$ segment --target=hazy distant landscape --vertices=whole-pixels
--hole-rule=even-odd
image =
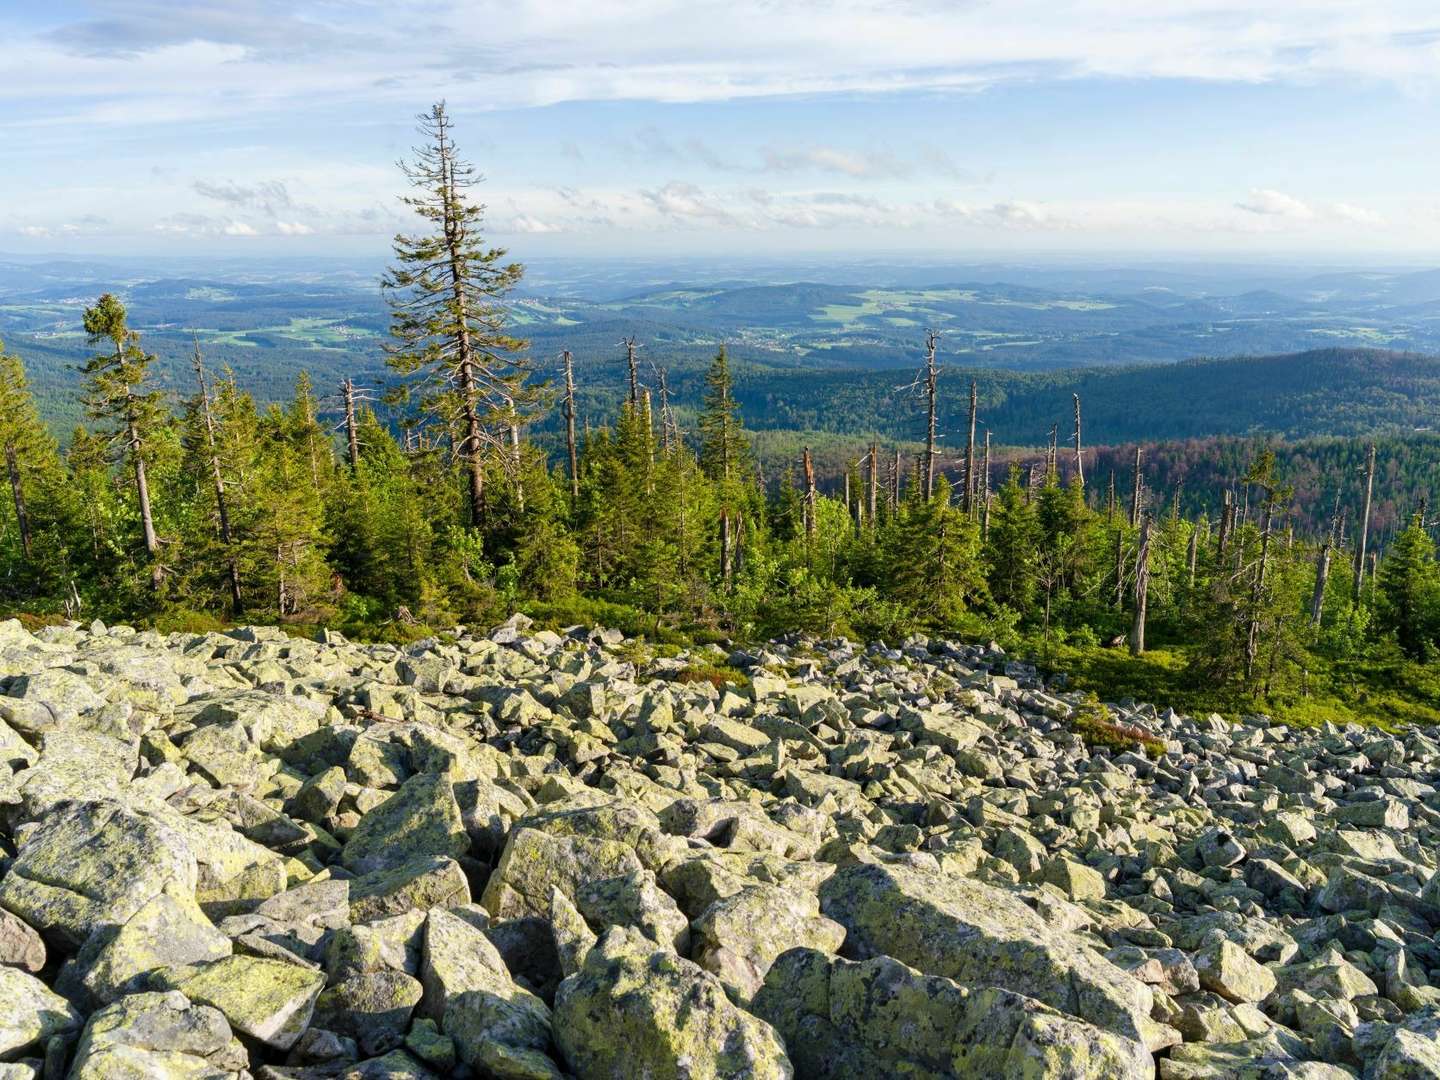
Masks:
[[[707,260],[543,260],[528,265],[524,288],[509,302],[513,323],[543,371],[563,349],[573,350],[584,413],[596,423],[613,416],[616,389],[624,379],[622,337],[637,336],[648,383],[664,367],[684,409],[698,402],[700,373],[721,341],[731,348],[748,422],[758,428],[913,436],[915,419],[897,404],[896,388],[920,361],[924,329],[937,328],[949,378],[977,373],[1000,440],[1021,445],[1039,442],[1079,389],[1088,399],[1091,430],[1100,441],[1266,432],[1356,434],[1427,429],[1440,402],[1440,365],[1422,357],[1334,351],[1374,348],[1399,353],[1440,353],[1440,270],[1374,270],[1152,263],[1135,267],[1054,263],[991,265],[832,260],[824,265]],[[86,261],[0,256],[0,335],[26,358],[46,415],[63,431],[79,417],[70,367],[88,355],[79,319],[84,306],[112,283],[159,361],[160,381],[178,393],[188,393],[188,358],[196,339],[214,365],[227,365],[262,401],[284,398],[302,369],[327,393],[347,374],[372,387],[386,382],[383,354],[388,319],[378,288],[379,264],[335,259]],[[1316,351],[1309,359],[1253,359]],[[1329,394],[1312,393],[1323,373]],[[1138,393],[1151,407],[1133,409]]]

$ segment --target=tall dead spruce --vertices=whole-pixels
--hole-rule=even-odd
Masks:
[[[396,236],[393,246],[396,262],[381,281],[391,309],[390,366],[402,374],[416,377],[406,388],[419,397],[420,407],[448,427],[459,428],[454,452],[466,475],[471,525],[479,528],[484,518],[485,451],[493,448],[508,469],[518,462],[518,433],[526,411],[535,404],[539,390],[528,384],[529,364],[521,355],[526,343],[506,333],[505,296],[519,283],[524,271],[520,264],[504,262],[505,249],[486,246],[482,231],[485,206],[470,199],[468,191],[482,180],[473,166],[458,157],[449,116],[442,101],[418,119],[422,143],[400,167],[415,192],[403,199],[426,225],[424,233]]]

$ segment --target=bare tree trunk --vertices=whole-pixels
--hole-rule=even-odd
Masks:
[[[898,511],[900,503],[901,481],[901,450],[897,447],[894,454],[894,459],[891,477],[890,508],[892,514]]]
[[[344,401],[348,457],[349,465],[352,471],[358,470],[359,456],[354,397],[354,388],[352,380],[348,377],[342,382],[342,389]]]
[[[1200,527],[1198,523],[1194,523],[1191,528],[1187,553],[1188,587],[1192,592],[1195,586],[1198,557]]]
[[[517,509],[523,514],[525,506],[525,498],[524,481],[521,468],[522,458],[520,443],[520,429],[518,424],[512,422],[509,427],[511,470],[515,485]],[[513,416],[513,403],[511,403],[512,414]]]
[[[1085,485],[1081,437],[1082,430],[1081,425],[1081,401],[1079,395],[1073,393],[1075,422],[1074,427],[1074,446],[1076,477],[1077,482],[1082,491]]]
[[[1361,595],[1364,578],[1370,520],[1372,508],[1373,486],[1376,462],[1376,445],[1372,441],[1368,448],[1364,499],[1354,566],[1353,596],[1357,602]]]
[[[1136,564],[1135,587],[1135,607],[1129,644],[1132,656],[1139,656],[1144,653],[1148,594],[1149,566],[1152,524],[1152,517],[1147,513],[1142,522]]]
[[[1142,495],[1141,462],[1141,448],[1138,444],[1135,451],[1131,515],[1131,527],[1138,527],[1141,523]]]
[[[1332,554],[1331,541],[1328,536],[1317,554],[1315,580],[1311,603],[1310,622],[1312,627],[1319,628],[1322,622],[1325,589],[1330,570]]]
[[[963,502],[963,509],[967,517],[973,520],[976,508],[975,495],[977,489],[975,467],[975,449],[978,397],[976,380],[972,379],[970,389],[969,412],[969,430],[965,466],[965,488]]]
[[[1217,532],[1217,557],[1223,560],[1234,524],[1234,494],[1229,488],[1222,493],[1222,510]]]
[[[1273,515],[1273,497],[1266,497],[1262,531],[1260,558],[1252,586],[1249,622],[1245,655],[1245,680],[1247,684],[1251,682],[1258,653],[1260,624],[1260,607],[1266,582]]]
[[[804,522],[807,541],[813,539],[816,529],[816,520],[817,498],[815,483],[815,474],[810,449],[806,446],[803,451],[803,470],[806,487],[805,502],[805,515]]]
[[[127,410],[126,420],[127,442],[131,451],[145,546],[151,565],[151,578],[152,588],[158,589],[163,582],[164,572],[160,562],[160,543],[154,524],[146,467],[142,453],[143,449],[137,428],[135,412],[132,404]],[[127,398],[131,397],[131,391],[127,390]]]
[[[30,526],[17,459],[16,450],[13,442],[7,442],[5,448],[6,461],[16,513],[23,554],[27,562],[32,556],[32,542]]]
[[[926,369],[927,417],[926,459],[924,473],[924,494],[927,501],[933,497],[937,431],[937,376],[936,355],[938,335],[935,331],[928,331],[926,339],[927,365]]]
[[[636,340],[632,335],[623,342],[626,346],[627,356],[629,387],[628,401],[632,407],[638,406],[639,398],[638,370],[636,357],[637,345]]]
[[[865,498],[865,524],[871,528],[876,527],[876,515],[880,507],[880,459],[880,448],[871,442],[870,447],[870,482],[870,490]]]
[[[1109,475],[1108,491],[1107,498],[1107,522],[1113,522],[1115,517],[1117,506],[1116,479],[1114,469],[1111,468]]]
[[[215,427],[202,358],[197,339],[193,359],[193,364],[200,390],[200,400],[209,456],[209,466],[216,499],[219,535],[227,550],[233,545],[224,480],[216,447]],[[229,559],[228,574],[233,610],[237,613],[243,609],[243,603],[237,562],[232,551]]]
[[[674,413],[670,403],[670,394],[668,386],[668,376],[665,368],[657,368],[660,392],[661,412],[662,450],[667,456],[680,445],[679,433],[675,421]],[[764,478],[761,474],[761,486],[764,487]],[[723,450],[728,456],[728,444]]]
[[[569,474],[572,503],[578,502],[579,494],[578,455],[576,435],[575,392],[572,354],[568,349],[562,353],[565,379],[565,395],[564,410],[566,421]]]

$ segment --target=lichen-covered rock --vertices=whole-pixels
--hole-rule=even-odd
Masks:
[[[113,801],[99,800],[68,804],[45,818],[25,839],[10,870],[0,882],[0,904],[43,934],[77,949],[98,927],[123,924],[157,895],[170,894],[183,903],[194,901],[197,878],[196,861],[183,837],[163,820]]]
[[[734,895],[715,901],[694,924],[692,957],[699,966],[715,974],[736,998],[745,1003],[759,990],[774,959],[791,948],[805,947],[829,953],[838,950],[846,937],[845,927],[819,914],[819,902],[813,894],[766,885],[749,885]]]
[[[534,828],[518,827],[511,835],[481,899],[481,904],[497,919],[546,914],[549,908],[551,888],[559,888],[573,900],[582,885],[637,872],[643,868],[632,846],[618,840],[586,836],[555,836]]]
[[[429,856],[457,858],[468,853],[469,842],[449,778],[444,775],[422,773],[408,779],[396,793],[365,814],[345,845],[342,857],[345,867],[360,874],[389,869],[414,858]]]
[[[533,1055],[544,1057],[551,1041],[551,1010],[538,997],[515,984],[501,956],[485,934],[455,914],[439,908],[432,910],[426,923],[421,978],[424,990],[423,1014],[439,1020],[441,1029],[454,1040],[460,1059],[467,1065],[495,1070],[497,1061],[518,1053],[522,1060],[534,1060]]]
[[[782,1034],[798,1075],[819,1080],[903,1075],[914,1080],[936,1080],[959,1076],[1028,1078],[1032,1080],[1150,1080],[1154,1071],[1151,1056],[1142,1043],[1086,1024],[1023,995],[993,987],[969,988],[943,977],[923,975],[887,956],[854,963],[805,948],[784,953],[773,965],[752,1007]]]
[[[0,967],[0,1059],[18,1058],[37,1048],[43,1050],[45,1042],[52,1036],[78,1029],[83,1018],[72,1005],[31,974],[12,967]]]
[[[351,880],[349,887],[351,921],[363,922],[412,910],[424,910],[434,906],[468,903],[471,898],[468,880],[457,862],[444,856],[421,856],[386,869],[374,871]]]
[[[77,1057],[73,1022],[0,1061],[0,1080],[59,1075],[71,1053],[76,1076],[284,1080],[447,1077],[736,1076],[806,1075],[1125,1076],[1147,1069],[1146,1046],[1171,1080],[1323,1080],[1432,1074],[1440,992],[1440,739],[1421,727],[1386,736],[1353,724],[1290,729],[1255,715],[1233,722],[1126,701],[1106,707],[1162,754],[1087,745],[1074,723],[1089,701],[995,647],[922,637],[867,646],[799,635],[729,650],[703,645],[666,657],[611,630],[534,631],[519,618],[396,647],[254,627],[201,635],[61,624],[34,633],[0,620],[0,972],[27,994],[40,982],[110,1026]],[[744,672],[720,687],[686,673],[720,663]],[[743,1002],[784,1028],[789,1048]]]
[[[1368,1039],[1378,1043],[1378,1051],[1370,1063],[1367,1073],[1368,1080],[1415,1080],[1440,1076],[1440,1007],[1430,1006],[1381,1032],[1366,1033]]]
[[[244,1080],[248,1061],[245,1049],[234,1037],[225,1017],[215,1008],[194,1004],[178,991],[137,993],[125,997],[91,1015],[75,1052],[70,1080]]]
[[[989,985],[1033,995],[1045,1003],[1098,1026],[1151,1045],[1172,1040],[1150,1020],[1151,990],[1113,965],[1080,940],[1055,931],[1014,895],[979,882],[912,867],[859,864],[839,869],[820,889],[822,912],[848,929],[844,953],[857,960],[887,954],[925,973],[946,976],[964,984]]]
[[[218,960],[161,971],[151,981],[161,988],[178,990],[192,1001],[218,1008],[235,1030],[278,1050],[289,1050],[309,1025],[316,1001],[325,983],[324,974],[301,965],[246,955],[235,955]]]
[[[566,1065],[581,1080],[626,1080],[637,1075],[667,1080],[788,1080],[794,1074],[780,1038],[770,1025],[731,1004],[718,980],[689,961],[659,947],[635,929],[615,927],[589,952],[582,970],[562,981],[555,998],[555,1038]]]
[[[317,1027],[355,1039],[361,1051],[367,1055],[380,1055],[395,1049],[402,1044],[409,1029],[412,1013],[421,1000],[422,989],[419,981],[401,972],[387,970],[353,975],[326,988],[316,1000],[313,1021]]]
[[[1236,1003],[1264,1001],[1275,989],[1277,982],[1275,974],[1249,956],[1240,946],[1218,934],[1213,940],[1194,955],[1193,963],[1202,987]]]
[[[231,939],[214,927],[197,905],[162,893],[156,896],[121,926],[103,926],[95,931],[60,976],[60,985],[75,995],[96,1004],[107,1004],[138,987],[146,975],[157,969],[198,963],[230,956],[233,950]]]
[[[577,888],[574,903],[589,926],[598,936],[615,925],[633,926],[659,944],[671,947],[684,956],[689,949],[690,924],[672,897],[659,887],[654,873],[646,868],[626,875],[585,882]]]

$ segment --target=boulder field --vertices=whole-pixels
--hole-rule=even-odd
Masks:
[[[608,630],[535,631],[520,616],[493,630],[465,629],[403,647],[293,638],[269,627],[170,635],[96,624],[0,629],[0,1080],[196,1080],[460,1077],[543,1080],[1015,1077],[1066,1080],[1396,1080],[1440,1076],[1439,741],[1425,730],[1289,729],[1260,718],[1191,717],[1127,701],[1110,704],[1111,747],[1095,746],[1095,705],[990,647],[912,637],[899,647],[797,638],[736,650],[707,646],[666,657]]]

